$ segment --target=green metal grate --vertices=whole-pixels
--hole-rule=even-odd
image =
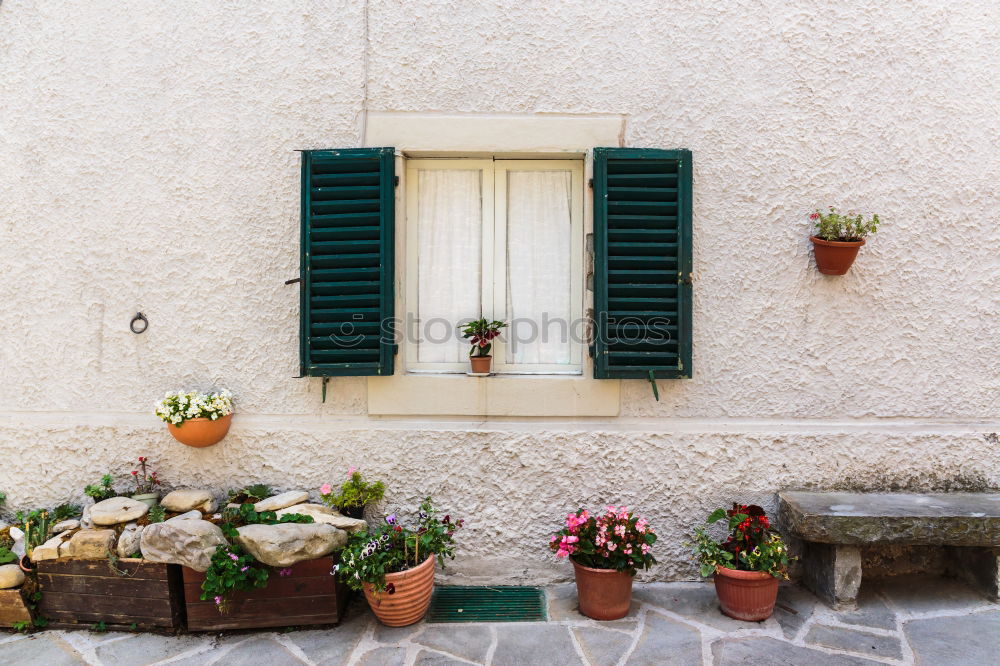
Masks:
[[[434,623],[469,622],[491,622],[546,621],[544,592],[539,588],[520,586],[498,586],[492,587],[470,586],[443,586],[435,589],[426,621]]]

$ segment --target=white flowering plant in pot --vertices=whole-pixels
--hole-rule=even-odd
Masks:
[[[222,439],[228,431],[234,409],[231,392],[225,390],[211,393],[187,392],[176,391],[167,393],[156,405],[155,413],[162,420],[167,423],[169,432],[179,441],[190,446],[201,447],[213,445]]]

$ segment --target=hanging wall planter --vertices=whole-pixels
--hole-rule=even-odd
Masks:
[[[183,393],[169,393],[156,405],[156,414],[167,423],[169,432],[178,441],[186,445],[198,448],[214,445],[223,439],[228,432],[232,421],[233,407],[231,394],[224,390],[219,392],[209,394],[193,392]]]
[[[814,249],[814,254],[818,270],[824,275],[843,275],[847,273],[865,242],[865,237],[876,232],[880,221],[877,214],[866,221],[862,215],[839,214],[834,207],[830,206],[827,212],[816,211],[809,216],[815,224],[815,234],[810,236]]]

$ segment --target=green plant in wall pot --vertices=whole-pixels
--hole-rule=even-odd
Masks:
[[[875,214],[867,219],[862,215],[852,213],[844,214],[837,211],[832,205],[825,211],[818,209],[808,216],[815,226],[814,233],[810,238],[814,247],[814,253],[818,269],[821,273],[829,275],[844,275],[852,265],[867,236],[876,232],[880,224],[879,216]]]

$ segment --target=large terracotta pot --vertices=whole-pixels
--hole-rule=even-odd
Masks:
[[[579,608],[581,613],[595,620],[615,620],[626,616],[630,610],[633,577],[627,573],[609,569],[588,568],[573,561],[578,595]]]
[[[490,373],[491,371],[492,356],[470,356],[471,372],[478,374]]]
[[[865,244],[865,240],[853,241],[827,241],[814,236],[809,237],[814,245],[814,253],[818,269],[821,273],[829,275],[844,275],[852,265],[861,246]]]
[[[716,566],[715,585],[722,612],[726,615],[735,619],[747,621],[762,621],[771,616],[775,605],[778,588],[778,579],[765,572],[735,570],[724,567]]]
[[[418,622],[426,613],[430,603],[434,584],[435,556],[430,556],[422,564],[402,572],[386,574],[386,585],[392,583],[395,589],[393,595],[386,592],[375,592],[371,585],[365,584],[363,589],[366,598],[374,614],[384,625],[394,627],[407,626]]]
[[[194,418],[186,420],[179,426],[168,423],[168,429],[172,436],[180,442],[189,446],[200,448],[214,445],[223,439],[229,430],[232,419],[232,413],[214,420],[207,418]]]

